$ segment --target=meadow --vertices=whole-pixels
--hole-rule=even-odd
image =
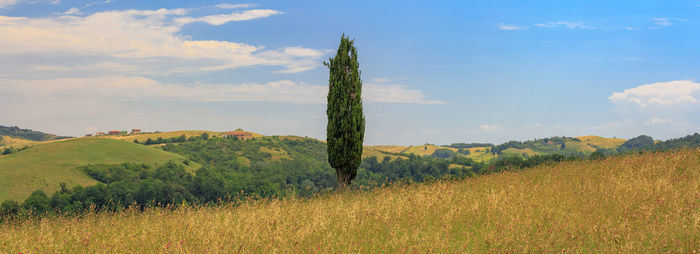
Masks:
[[[170,161],[181,162],[187,159],[183,156],[129,142],[102,138],[77,138],[75,139],[46,142],[32,146],[26,150],[11,154],[0,156],[0,185],[0,202],[8,199],[23,200],[35,190],[42,189],[50,193],[58,190],[60,182],[65,182],[70,186],[79,185],[88,186],[98,183],[76,167],[91,164],[107,164],[131,162],[151,165],[164,164]],[[192,162],[187,168],[192,171],[202,166]]]
[[[691,253],[700,251],[700,149],[688,149],[674,152],[650,153],[611,157],[604,160],[565,162],[514,172],[510,171],[456,181],[440,181],[423,184],[407,184],[369,190],[350,190],[322,195],[307,199],[295,198],[244,201],[236,205],[230,203],[204,207],[184,206],[172,209],[151,208],[141,212],[134,209],[114,213],[94,212],[80,216],[50,217],[39,220],[19,220],[0,224],[0,250],[7,252],[38,253],[71,252],[169,252],[175,253],[286,252],[533,252],[670,252]]]

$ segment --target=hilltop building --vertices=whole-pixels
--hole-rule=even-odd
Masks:
[[[227,132],[222,135],[222,137],[227,138],[231,137],[235,137],[239,140],[247,140],[252,139],[252,135],[250,132],[240,131],[234,131],[232,132]]]
[[[140,134],[142,133],[141,129],[132,129],[131,135],[132,134]]]
[[[114,130],[112,130],[108,132],[108,135],[119,135],[123,132],[122,131]]]
[[[103,132],[96,132],[97,133],[94,135],[98,136],[102,136],[106,134]]]

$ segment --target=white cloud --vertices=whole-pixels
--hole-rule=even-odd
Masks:
[[[625,27],[626,30],[631,31],[637,31],[641,30],[640,28],[636,27]]]
[[[647,125],[649,125],[664,124],[674,122],[669,118],[665,118],[653,117],[648,121],[644,123]]]
[[[368,102],[397,103],[429,104],[447,104],[443,101],[426,99],[426,96],[419,90],[415,89],[411,89],[401,85],[386,84],[382,85],[371,83],[365,83],[363,86],[363,99]]]
[[[75,7],[73,7],[71,8],[62,14],[69,15],[80,15],[83,13],[80,11],[81,10]]]
[[[156,10],[131,10],[98,12],[85,17],[65,16],[38,18],[0,16],[0,50],[0,55],[24,56],[7,68],[0,68],[0,76],[34,75],[37,68],[59,69],[68,67],[72,72],[82,68],[96,68],[100,66],[119,66],[141,75],[154,75],[178,72],[207,71],[229,69],[250,66],[280,66],[284,68],[278,72],[291,73],[305,71],[320,66],[319,58],[330,51],[293,47],[274,49],[234,42],[210,40],[194,40],[178,33],[184,24],[199,21],[214,25],[219,25],[230,22],[263,18],[281,13],[274,10],[247,10],[228,14],[199,17],[189,17],[187,9],[160,9]],[[89,59],[89,63],[79,62],[82,58]],[[114,72],[113,68],[104,71]],[[61,70],[56,73],[65,74]]]
[[[592,27],[587,26],[582,23],[584,22],[579,22],[559,21],[554,21],[556,22],[551,22],[541,23],[535,24],[535,26],[545,28],[551,28],[563,26],[570,29],[592,29]]]
[[[98,99],[108,101],[144,101],[161,100],[211,102],[275,102],[298,103],[326,103],[327,86],[319,85],[312,85],[285,80],[258,84],[254,83],[236,84],[163,84],[154,80],[141,77],[108,76],[92,78],[66,78],[46,80],[0,80],[0,99],[6,101],[21,98],[21,103],[39,102],[49,100],[57,102],[74,101],[80,101],[90,99]],[[371,85],[366,85],[363,94],[363,101],[373,103],[401,103],[434,104],[442,102],[428,100],[417,90],[407,89],[401,86]]]
[[[0,9],[12,6],[18,3],[21,0],[0,0]]]
[[[237,4],[221,3],[223,4],[219,4],[215,5],[215,7],[223,9],[232,9],[249,8],[257,6],[254,4]]]
[[[228,14],[223,14],[206,16],[194,18],[192,17],[188,17],[176,18],[175,21],[176,23],[187,24],[197,22],[204,22],[213,25],[222,25],[226,23],[237,21],[244,21],[268,17],[274,15],[281,14],[282,12],[276,10],[264,9],[257,9],[255,10],[248,10],[241,12],[236,12]]]
[[[523,28],[519,26],[515,25],[514,25],[501,24],[497,27],[501,30],[511,31],[516,30],[522,30]]]
[[[659,17],[655,17],[650,19],[654,22],[654,26],[650,27],[653,28],[662,28],[667,27],[673,25],[674,22],[684,22],[688,21],[686,19],[678,18],[671,18]]]
[[[504,130],[505,129],[501,126],[496,124],[491,125],[487,124],[483,124],[481,125],[480,126],[481,130],[488,132],[491,132]]]
[[[686,105],[696,105],[700,99],[700,84],[687,80],[681,80],[677,81],[661,82],[642,85],[634,88],[626,89],[621,92],[614,92],[608,99],[617,104],[631,103],[640,107],[659,106]]]
[[[387,78],[379,77],[375,78],[370,79],[370,82],[377,83],[386,83],[391,82],[391,79]]]
[[[653,22],[654,20],[655,25],[663,27],[670,26],[672,24],[669,20],[668,18],[652,18]]]

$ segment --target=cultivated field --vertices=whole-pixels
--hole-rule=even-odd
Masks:
[[[626,140],[625,139],[615,138],[607,138],[598,136],[590,135],[589,136],[585,136],[575,137],[578,139],[583,143],[600,148],[610,149],[614,149],[618,147],[623,144]]]
[[[700,149],[675,152],[614,157],[602,161],[570,162],[530,169],[522,172],[509,172],[473,178],[462,181],[396,186],[368,191],[352,191],[326,195],[307,200],[293,199],[248,202],[240,206],[226,205],[204,208],[150,209],[142,213],[130,211],[113,214],[104,213],[90,214],[80,218],[68,217],[0,224],[0,249],[13,253],[98,252],[173,252],[177,253],[284,252],[290,253],[307,252],[472,252],[575,252],[638,253],[661,252],[691,253],[700,251]]]

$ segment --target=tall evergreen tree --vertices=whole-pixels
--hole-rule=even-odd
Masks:
[[[363,113],[361,94],[362,85],[356,48],[354,46],[354,40],[351,40],[343,34],[336,55],[323,64],[329,68],[329,86],[327,110],[328,121],[327,132],[328,159],[331,166],[336,170],[338,185],[341,189],[347,185],[355,178],[361,159],[365,126],[365,121]]]

